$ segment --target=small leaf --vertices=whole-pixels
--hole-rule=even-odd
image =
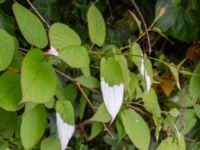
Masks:
[[[178,145],[175,143],[174,143],[172,138],[170,137],[165,138],[167,139],[162,140],[161,144],[158,146],[157,150],[179,150]]]
[[[29,111],[23,115],[22,120],[20,131],[20,135],[21,137],[22,143],[25,149],[30,149],[38,143],[40,139],[43,135],[45,130],[47,120],[46,119],[46,113],[44,107],[40,105],[38,105],[33,109],[30,111]]]
[[[62,48],[66,48],[65,47],[74,45],[75,46],[80,46],[81,42],[81,41],[77,33],[74,31],[68,26],[64,24],[60,23],[55,23],[50,27],[49,32],[49,34],[50,42],[53,47],[57,49],[62,50]]]
[[[71,125],[65,122],[62,118],[60,113],[56,112],[56,121],[58,132],[59,139],[61,144],[61,150],[65,150],[68,144],[68,143],[72,136],[75,130],[75,125]],[[69,114],[64,114],[67,115]],[[62,115],[64,115],[63,113]]]
[[[0,77],[0,107],[1,107],[8,111],[16,111],[22,108],[24,106],[21,104],[19,104],[21,100],[21,94],[20,79],[20,75],[18,73],[4,72]]]
[[[133,110],[127,109],[128,110],[123,110],[121,113],[122,122],[125,130],[131,140],[138,149],[143,150],[147,150],[149,149],[150,139],[150,132],[148,127],[143,118],[137,113]]]
[[[101,123],[97,122],[94,122],[92,125],[91,133],[89,139],[87,140],[90,140],[97,136],[102,130],[103,127]]]
[[[43,140],[41,143],[40,149],[43,150],[60,150],[61,148],[59,141],[59,139],[55,137],[49,136],[51,137],[48,137],[44,139]]]
[[[22,66],[22,71],[21,75],[22,85],[23,102],[24,102],[44,103],[50,100],[53,96],[55,92],[57,83],[57,79],[54,71],[52,67],[48,61],[44,59],[46,58],[45,57],[40,49],[31,49],[25,57]]]
[[[176,82],[176,84],[179,90],[180,89],[181,89],[179,81],[179,76],[178,71],[174,64],[170,64],[170,67],[169,65],[170,70],[173,75]]]
[[[200,62],[196,67],[190,80],[189,87],[189,93],[192,98],[195,99],[199,98],[200,94],[199,90],[200,92],[200,85],[199,87],[200,79]]]
[[[109,122],[111,119],[111,117],[106,108],[104,103],[102,103],[99,107],[97,111],[94,115],[90,120],[92,121],[101,122]]]
[[[178,117],[179,114],[179,110],[176,108],[172,108],[169,112],[170,115],[174,117]]]
[[[199,104],[195,104],[194,107],[195,113],[198,118],[200,118],[200,105]]]
[[[141,23],[137,16],[131,11],[129,9],[129,12],[134,19],[138,27],[140,34],[140,35],[144,35],[142,34],[144,33],[141,27]]]
[[[72,84],[69,84],[64,88],[65,98],[70,101],[73,102],[75,102],[73,101],[77,98],[78,94],[77,88],[74,84],[70,83]]]
[[[16,3],[13,4],[13,8],[14,14],[16,18],[17,22],[21,32],[26,40],[32,45],[34,45],[39,48],[43,48],[47,46],[48,42],[48,41],[47,37],[46,32],[40,20],[33,14],[27,9],[23,6],[16,2]]]
[[[80,46],[70,46],[60,49],[61,52],[59,53],[58,57],[62,59],[64,61],[70,66],[75,68],[79,68],[88,67],[90,62],[89,56],[87,51],[84,47]]]
[[[93,43],[99,46],[102,46],[104,43],[106,31],[105,30],[105,23],[103,18],[101,14],[98,9],[97,9],[95,5],[92,4],[89,9],[87,14],[88,26],[89,33],[90,39]]]
[[[56,110],[59,114],[63,121],[69,124],[74,125],[75,123],[75,118],[74,120],[75,115],[74,113],[74,109],[72,105],[69,101],[65,100],[59,100],[58,102],[57,100],[56,106]]]
[[[78,82],[82,85],[89,88],[99,88],[99,84],[100,85],[98,80],[94,77],[92,76],[87,76],[89,77],[85,76],[81,76],[74,79],[74,80]]]
[[[0,29],[0,71],[4,70],[8,67],[12,60],[14,55],[15,45],[15,43],[13,37],[11,37],[8,33],[7,34],[4,30]]]

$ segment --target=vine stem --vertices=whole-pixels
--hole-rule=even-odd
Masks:
[[[49,29],[50,27],[50,26],[47,21],[46,21],[35,7],[31,2],[30,0],[26,0],[27,2],[34,11],[38,16],[45,24]]]
[[[149,48],[149,55],[151,52],[151,43],[149,34],[147,26],[143,16],[139,8],[135,2],[135,0],[131,0],[131,1],[137,12],[144,26],[144,27],[146,33],[148,46]]]

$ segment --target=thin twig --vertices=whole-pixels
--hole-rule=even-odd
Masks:
[[[35,7],[31,2],[30,0],[26,0],[27,2],[34,11],[38,16],[46,25],[49,29],[50,26],[47,21],[46,21]]]
[[[143,16],[139,8],[135,2],[135,0],[131,0],[131,1],[135,8],[144,26],[145,31],[147,36],[147,41],[149,49],[149,53],[151,53],[151,43],[149,34],[147,26]]]

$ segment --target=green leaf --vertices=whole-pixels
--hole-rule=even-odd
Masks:
[[[195,104],[194,107],[195,112],[197,117],[200,118],[200,105],[199,104]]]
[[[143,59],[142,54],[143,56],[142,51],[140,45],[138,43],[134,43],[130,49],[131,55],[131,59],[133,62],[138,68],[139,71],[141,66],[142,61],[142,57]]]
[[[16,2],[16,3],[13,4],[13,9],[15,17],[21,32],[26,40],[32,45],[33,45],[39,48],[43,48],[47,46],[48,42],[48,41],[47,37],[46,32],[42,24],[38,18],[27,9],[23,6]]]
[[[67,46],[69,47],[62,48],[61,51],[58,56],[60,58],[64,61],[70,66],[76,68],[81,68],[89,66],[90,62],[89,56],[87,51],[84,47],[80,46]]]
[[[49,137],[48,137],[44,139],[43,140],[41,143],[40,149],[43,150],[60,150],[61,148],[60,143],[58,138],[51,136]]]
[[[184,138],[184,136],[181,132],[180,134],[177,134],[177,138],[179,149],[180,150],[186,150],[186,146]]]
[[[73,84],[71,84],[73,83],[69,84],[64,88],[65,96],[66,99],[72,102],[74,102],[78,95],[77,87]]]
[[[102,127],[102,123],[96,122],[95,121],[92,125],[91,133],[89,139],[87,140],[91,140],[98,135],[100,135],[98,134],[102,131],[103,125]]]
[[[99,107],[97,111],[94,115],[90,120],[92,121],[101,122],[108,122],[112,119],[106,108],[104,103],[102,103]]]
[[[13,26],[14,22],[14,21],[13,17],[6,15],[0,8],[0,28],[5,30],[6,31],[11,34],[13,34],[14,30],[14,24]]]
[[[149,149],[150,139],[150,132],[148,127],[146,123],[142,117],[137,113],[133,110],[127,109],[125,111],[124,109],[121,113],[122,122],[126,132],[131,140],[138,149],[143,150],[147,150]]]
[[[0,132],[1,130],[0,135],[0,137],[7,139],[8,139],[13,136],[16,126],[17,122],[17,114],[16,112],[12,112],[4,111],[6,110],[0,108]]]
[[[106,60],[106,58],[102,58],[101,61],[100,72],[101,70],[101,79],[102,77],[105,81],[107,83],[111,86],[118,84],[123,83],[124,79],[123,81],[123,75],[120,64],[119,65],[118,61],[111,57],[107,58]]]
[[[64,24],[60,23],[55,23],[50,27],[49,34],[50,42],[53,47],[57,49],[62,50],[62,48],[64,48],[68,46],[79,46],[81,45],[81,41],[77,33],[74,31],[68,26]]]
[[[200,85],[199,87],[200,81],[200,63],[198,63],[198,65],[196,67],[190,80],[189,87],[189,93],[192,98],[195,99],[199,98],[200,94],[199,90],[200,92]]]
[[[75,81],[79,82],[80,84],[86,87],[91,88],[99,88],[100,85],[99,82],[95,77],[91,76],[82,76],[75,78]]]
[[[47,120],[46,115],[46,113],[44,107],[40,105],[38,105],[33,109],[30,111],[29,111],[23,115],[21,124],[20,133],[21,138],[22,142],[23,145],[25,149],[30,149],[37,144],[43,135],[45,130]]]
[[[18,73],[4,72],[0,77],[0,107],[8,111],[16,111],[22,108],[24,106],[21,104],[18,103],[21,101],[21,92],[20,79],[20,75]]]
[[[13,37],[11,37],[8,33],[7,34],[4,30],[0,29],[0,71],[4,70],[8,67],[12,60],[14,55],[15,45]]]
[[[89,9],[87,14],[88,26],[90,40],[95,44],[99,46],[102,46],[104,43],[106,31],[105,30],[105,23],[103,18],[100,12],[96,7],[96,6],[92,4]]]
[[[22,84],[22,90],[23,98],[22,102],[23,102],[44,103],[50,100],[53,96],[55,92],[57,83],[57,79],[54,71],[52,67],[48,61],[44,59],[46,58],[45,57],[40,49],[31,49],[25,57],[22,66],[21,80]]]
[[[56,106],[56,110],[60,115],[61,117],[64,121],[65,122],[71,125],[74,125],[75,123],[75,118],[74,120],[75,115],[73,106],[72,105],[69,101],[65,100],[59,100],[58,102],[57,100]]]
[[[160,145],[158,146],[157,150],[179,150],[179,148],[177,144],[172,141],[174,140],[170,137],[167,138],[163,140],[162,141]]]
[[[118,144],[126,135],[125,130],[121,121],[119,118],[120,117],[117,117],[116,121],[116,125],[118,140]]]
[[[139,19],[137,17],[133,12],[129,10],[129,12],[134,19],[138,27],[140,34],[140,35],[144,35],[142,34],[144,33],[141,27],[141,23]]]
[[[181,89],[179,81],[179,76],[178,71],[174,64],[170,64],[169,66],[170,70],[173,75],[174,78],[176,82],[177,87],[180,89]]]
[[[87,102],[85,98],[83,97],[85,96],[81,96],[79,103],[79,116],[80,120],[82,120],[84,116],[84,114],[86,107]],[[89,90],[87,89],[83,89],[86,95],[88,96],[89,92]]]

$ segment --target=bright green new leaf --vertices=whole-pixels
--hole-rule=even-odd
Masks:
[[[95,77],[91,76],[81,76],[76,78],[75,77],[75,81],[79,82],[80,84],[86,87],[91,88],[99,88],[99,84],[100,86],[99,82]]]
[[[147,150],[149,149],[150,139],[150,132],[148,127],[146,123],[142,117],[137,113],[134,110],[128,109],[124,110],[121,113],[122,122],[125,130],[131,140],[138,149],[143,150]]]
[[[25,149],[30,149],[38,143],[40,139],[43,135],[45,130],[47,120],[46,115],[46,113],[44,107],[42,105],[38,105],[33,109],[32,110],[27,112],[23,115],[21,124],[20,133],[21,138],[22,142],[23,145]]]
[[[14,55],[15,45],[13,37],[11,37],[8,33],[7,34],[4,30],[0,29],[0,71],[4,70],[8,67],[12,60]]]
[[[89,139],[90,140],[97,136],[102,130],[103,126],[102,127],[102,123],[96,122],[95,121],[92,125],[91,133]]]
[[[22,69],[21,78],[22,88],[23,102],[44,103],[48,101],[52,98],[54,94],[56,89],[57,81],[55,73],[50,63],[46,60],[45,59],[45,55],[43,55],[42,51],[38,49],[31,49],[25,57],[22,65]]]
[[[16,111],[20,109],[24,105],[20,104],[19,104],[21,100],[21,94],[20,79],[20,75],[18,73],[6,72],[0,76],[0,107],[8,111]]]
[[[102,103],[99,107],[97,111],[94,115],[90,120],[92,121],[101,122],[108,122],[112,119],[106,108],[104,103]]]
[[[56,111],[59,113],[61,117],[64,121],[65,122],[71,125],[74,125],[75,123],[75,114],[74,109],[71,103],[72,102],[70,102],[66,100],[59,100],[58,102],[57,100],[56,107]]]
[[[41,143],[40,149],[43,150],[60,150],[61,148],[59,140],[57,137],[50,136],[50,137],[45,138]]]
[[[116,85],[122,83],[123,83],[124,79],[123,80],[123,75],[120,64],[119,64],[117,60],[112,57],[108,57],[110,58],[105,59],[107,58],[102,58],[101,61],[100,72],[101,70],[101,79],[102,77],[105,81],[107,83],[111,86]]]
[[[163,140],[162,141],[160,145],[158,146],[157,150],[179,150],[179,148],[177,144],[178,143],[175,143],[171,137],[169,137]]]
[[[70,66],[76,68],[81,68],[89,66],[90,61],[89,56],[87,51],[84,47],[80,46],[70,46],[60,49],[61,51],[58,56],[60,58],[64,61]]]
[[[68,26],[64,24],[60,23],[55,23],[50,27],[49,34],[50,42],[53,47],[60,50],[65,47],[74,45],[75,46],[79,46],[81,45],[81,41],[77,33],[74,31]]]
[[[104,43],[106,31],[105,30],[105,23],[103,18],[100,12],[96,7],[96,6],[92,4],[89,9],[87,14],[88,26],[90,40],[95,44],[99,46],[102,46]]]
[[[26,40],[32,45],[34,45],[39,48],[43,48],[47,46],[48,42],[47,35],[45,30],[40,20],[33,14],[30,11],[20,4],[16,2],[16,3],[13,4],[13,9],[15,17],[21,32]]]
[[[200,81],[200,62],[196,67],[190,80],[189,87],[189,91],[190,95],[193,99],[197,99],[200,95],[200,85],[199,87]]]

